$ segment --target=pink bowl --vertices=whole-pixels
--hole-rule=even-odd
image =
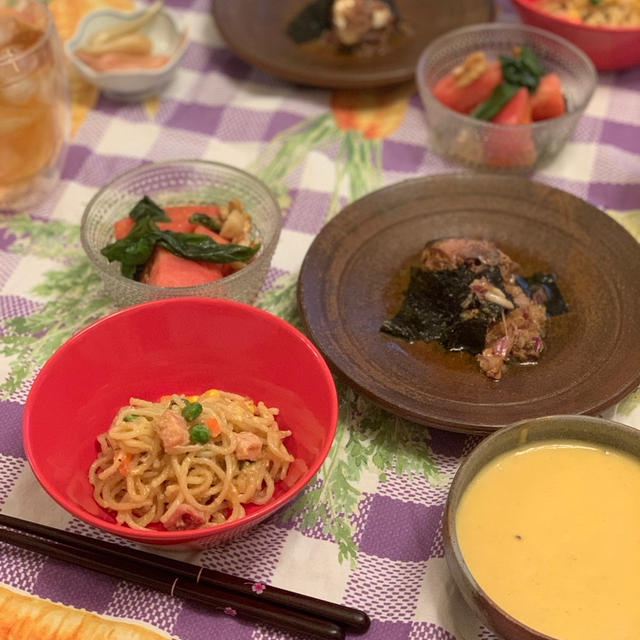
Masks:
[[[640,27],[614,27],[590,25],[577,22],[558,16],[539,8],[539,0],[512,0],[522,20],[527,24],[551,31],[573,43],[580,48],[590,57],[596,68],[601,71],[618,70],[640,65]]]
[[[333,379],[321,355],[304,335],[276,315],[236,301],[196,297],[158,300],[129,307],[102,318],[75,334],[52,355],[35,379],[27,399],[23,421],[23,438],[27,458],[42,487],[69,513],[107,532],[144,543],[202,548],[221,543],[253,527],[294,498],[312,478],[328,454],[335,435],[337,416],[337,397]],[[119,524],[94,501],[87,471],[96,454],[96,436],[108,428],[117,409],[134,396],[154,400],[167,393],[201,393],[210,387],[241,393],[280,409],[279,427],[293,431],[285,443],[292,456],[305,460],[308,470],[291,488],[277,487],[273,499],[265,505],[246,505],[246,516],[235,521],[198,529],[178,531],[136,530]]]

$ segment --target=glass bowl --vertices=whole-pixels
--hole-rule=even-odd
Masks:
[[[147,164],[121,175],[100,189],[87,205],[81,221],[81,239],[84,250],[101,277],[107,294],[121,307],[161,298],[191,296],[224,298],[250,303],[254,301],[264,281],[281,231],[282,217],[280,208],[268,187],[257,178],[232,166],[206,160],[174,160]],[[244,268],[219,280],[191,286],[167,287],[147,284],[121,276],[119,261],[110,263],[101,253],[101,249],[114,240],[113,223],[126,216],[132,208],[145,194],[161,206],[196,204],[225,204],[232,199],[238,199],[251,218],[255,236],[261,241],[261,247],[251,262]]]
[[[543,166],[555,157],[567,142],[591,98],[596,86],[597,76],[593,63],[582,51],[568,41],[549,32],[528,25],[491,23],[462,28],[450,32],[432,42],[422,53],[416,69],[416,82],[423,105],[428,134],[428,144],[437,153],[461,164],[490,171],[518,173],[529,172]],[[477,119],[457,112],[442,104],[431,91],[438,81],[473,52],[483,50],[490,60],[512,52],[514,47],[526,45],[535,52],[547,73],[554,72],[560,77],[567,106],[566,114],[528,124],[511,125],[499,124]]]

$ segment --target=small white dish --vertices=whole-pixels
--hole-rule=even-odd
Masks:
[[[103,29],[110,28],[124,22],[135,20],[148,11],[148,7],[132,12],[124,12],[109,8],[92,10],[82,18],[74,34],[65,44],[65,50],[75,68],[89,81],[96,86],[106,95],[115,99],[131,101],[141,100],[159,93],[171,80],[186,49],[187,43],[186,32],[180,31],[176,22],[172,15],[162,8],[139,30],[152,41],[152,55],[166,55],[170,58],[164,66],[151,69],[137,69],[97,71],[86,64],[74,54],[75,50],[86,45],[93,34]]]

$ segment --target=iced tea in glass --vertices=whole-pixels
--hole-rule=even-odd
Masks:
[[[69,126],[69,107],[68,82],[64,54],[52,17],[45,4],[37,0],[0,0],[0,210],[14,210],[27,208],[42,200],[58,180]]]

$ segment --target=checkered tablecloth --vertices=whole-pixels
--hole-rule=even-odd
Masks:
[[[349,114],[339,110],[344,94],[295,86],[245,64],[227,49],[216,30],[208,0],[166,0],[166,5],[188,31],[190,43],[176,78],[158,98],[141,103],[115,103],[74,77],[73,137],[69,146],[62,181],[48,200],[32,210],[0,219],[0,507],[3,512],[90,535],[100,534],[62,511],[38,485],[25,459],[21,436],[22,408],[32,379],[51,352],[78,328],[113,310],[79,245],[79,222],[86,203],[105,181],[144,162],[177,158],[213,159],[248,169],[263,178],[278,196],[285,212],[284,229],[259,304],[296,324],[295,277],[308,247],[325,222],[349,201],[379,187],[415,176],[460,171],[427,149],[421,105],[412,86],[363,93]],[[478,442],[474,437],[428,429],[396,419],[340,384],[340,420],[335,445],[312,487],[320,491],[300,498],[294,505],[236,541],[202,553],[181,555],[185,559],[257,580],[365,609],[373,618],[367,640],[433,639],[476,640],[493,638],[469,614],[454,589],[444,561],[440,526],[449,483],[462,457]],[[535,179],[569,191],[606,210],[640,239],[640,67],[623,72],[600,75],[597,91],[569,144]],[[60,602],[106,614],[148,622],[180,640],[289,638],[273,629],[243,624],[228,616],[198,608],[170,597],[0,544],[0,582]],[[51,6],[64,39],[69,36],[82,12],[99,5],[95,0],[53,0]],[[606,412],[606,416],[640,427],[640,393],[636,392]],[[500,3],[498,19],[515,20],[508,5]],[[127,0],[110,3],[127,9]]]

